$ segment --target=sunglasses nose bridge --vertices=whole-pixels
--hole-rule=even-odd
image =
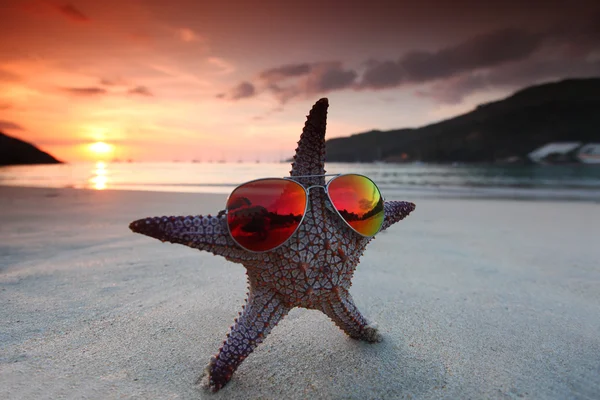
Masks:
[[[307,193],[307,195],[310,194],[310,190],[313,188],[322,188],[325,192],[326,190],[326,186],[322,185],[312,185],[306,188],[305,189]]]
[[[307,197],[307,200],[310,207],[310,200],[309,202],[310,196],[310,190],[314,188],[322,188],[326,195],[327,193],[327,187],[323,185],[312,185],[305,189]]]
[[[333,206],[330,201],[328,194],[328,190],[326,185],[313,185],[306,188],[305,188],[307,195],[307,210],[311,210],[311,204],[309,194],[310,194],[310,190],[314,188],[319,188],[323,189],[323,190],[326,195],[325,205],[331,212],[335,212]]]

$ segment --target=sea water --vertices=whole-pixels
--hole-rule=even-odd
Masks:
[[[329,163],[325,165],[328,173],[357,173],[367,175],[377,183],[386,197],[393,198],[403,195],[442,197],[495,197],[563,199],[600,201],[600,166],[590,165],[450,165],[367,163],[363,164]],[[96,162],[92,163],[73,163],[50,165],[0,167],[0,185],[107,190],[137,190],[183,192],[228,193],[238,184],[254,179],[265,177],[289,177],[290,163],[148,163]]]

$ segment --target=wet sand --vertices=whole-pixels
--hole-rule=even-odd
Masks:
[[[397,198],[416,202],[418,208],[409,217],[378,236],[369,246],[353,279],[352,295],[363,313],[378,324],[384,338],[382,344],[366,344],[347,338],[324,314],[295,308],[236,372],[231,383],[214,395],[193,384],[221,343],[245,299],[246,285],[244,268],[209,254],[130,233],[128,222],[150,215],[214,214],[223,207],[225,195],[0,187],[0,399],[86,398],[91,399],[137,398],[142,399],[254,399],[351,398],[360,399],[515,398],[600,399],[600,203],[584,202]]]

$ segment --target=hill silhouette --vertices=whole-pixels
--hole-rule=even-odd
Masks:
[[[34,164],[49,164],[60,163],[62,162],[47,153],[42,151],[33,145],[29,143],[16,138],[12,137],[0,132],[0,166]]]
[[[384,131],[375,130],[346,137],[328,140],[326,144],[327,157],[330,162],[416,161],[448,163],[453,162],[478,162],[485,163],[509,161],[527,161],[527,153],[549,142],[566,141],[600,142],[600,78],[585,79],[572,79],[528,87],[505,99],[480,105],[471,112],[446,120],[419,128]]]

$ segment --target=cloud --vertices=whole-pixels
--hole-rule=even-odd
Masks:
[[[352,88],[358,75],[354,70],[344,69],[341,62],[321,62],[319,63],[306,63],[290,64],[264,70],[258,74],[257,83],[243,82],[234,88],[229,98],[238,99],[253,97],[261,91],[271,92],[282,105],[296,97],[305,96],[307,97],[332,91]],[[219,98],[228,97],[218,95]]]
[[[235,67],[230,63],[223,59],[219,57],[209,57],[207,60],[208,63],[213,65],[220,69],[220,71],[219,72],[223,74],[227,74],[231,73],[235,71]]]
[[[255,87],[252,83],[248,82],[242,82],[233,89],[229,97],[234,100],[238,100],[240,99],[252,97],[255,95],[256,91]]]
[[[440,103],[449,104],[459,104],[469,94],[482,90],[490,88],[489,78],[484,74],[476,72],[448,79],[440,82],[428,89],[420,89],[415,92],[416,95],[422,97],[429,97]]]
[[[325,62],[310,65],[310,72],[298,79],[287,83],[284,87],[277,83],[272,83],[267,87],[275,96],[282,105],[294,98],[299,97],[311,97],[337,90],[341,90],[353,87],[357,76],[356,72],[348,69],[344,69],[341,62]],[[286,81],[286,79],[281,79],[281,81]]]
[[[65,138],[57,136],[53,136],[49,137],[45,137],[35,140],[36,145],[47,146],[72,146],[85,145],[89,145],[90,141],[89,139],[85,139]],[[113,139],[110,139],[111,144],[116,144],[117,141]]]
[[[476,36],[456,45],[433,52],[418,50],[409,52],[397,60],[369,61],[367,67],[359,81],[357,72],[352,69],[345,68],[341,62],[330,62],[289,64],[264,70],[258,76],[267,90],[274,94],[280,103],[285,103],[296,97],[303,96],[308,97],[346,89],[380,89],[391,88],[410,83],[422,83],[450,77],[465,71],[494,66],[527,58],[539,48],[541,41],[538,35],[515,29],[503,29]],[[233,96],[237,99],[251,97],[259,92],[256,90],[244,92],[244,96]]]
[[[335,90],[340,90],[352,86],[357,76],[356,71],[344,69],[341,62],[323,62],[314,64],[307,63],[291,64],[265,70],[259,74],[259,78],[266,81],[269,89],[278,94],[285,92],[294,92],[310,94],[317,94]],[[292,80],[295,78],[300,78],[294,85],[286,88],[282,88],[279,83]]]
[[[131,95],[138,95],[147,97],[151,97],[154,96],[153,94],[147,87],[143,86],[136,86],[136,87],[129,89],[127,93]]]
[[[419,50],[409,52],[395,61],[387,60],[380,62],[371,62],[360,81],[359,88],[364,89],[380,89],[394,87],[408,83],[421,83],[454,76],[460,73],[477,69],[493,67],[527,58],[540,48],[543,42],[541,35],[515,29],[502,29],[476,36],[454,46],[448,47],[435,52],[430,52]]]
[[[322,63],[314,66],[306,81],[306,93],[310,95],[324,93],[336,90],[340,90],[352,87],[358,74],[352,70],[343,68],[342,63],[338,62],[334,62],[332,63]]]
[[[75,22],[89,22],[91,19],[81,12],[81,11],[71,4],[67,2],[67,4],[61,6],[57,6],[57,10],[64,16],[69,19]]]
[[[271,82],[277,82],[288,78],[297,77],[301,76],[306,75],[310,72],[312,68],[311,64],[307,63],[301,63],[297,64],[292,64],[284,65],[279,67],[268,69],[263,71],[259,74],[259,78]]]
[[[273,83],[268,86],[268,90],[273,93],[276,98],[280,104],[284,104],[293,98],[298,96],[302,93],[300,87],[296,85],[281,86],[277,84]]]
[[[558,25],[539,35],[542,39],[542,43],[534,54],[519,61],[508,63],[492,68],[484,68],[465,72],[444,80],[436,81],[429,89],[418,91],[419,95],[430,97],[440,102],[454,104],[459,103],[468,95],[486,90],[497,89],[517,89],[525,86],[549,81],[573,78],[600,77],[600,19],[600,13],[594,17],[597,23],[582,24],[578,27]]]
[[[109,79],[103,78],[99,80],[100,85],[107,86],[127,86],[128,84],[127,82],[122,79],[118,78],[114,79]]]
[[[363,88],[379,89],[397,86],[403,82],[405,76],[404,72],[397,62],[388,60],[380,62],[374,61],[369,62],[370,65],[363,75],[360,85]]]
[[[15,123],[8,121],[0,120],[0,130],[4,130],[2,129],[9,130],[23,130],[25,129],[21,126]]]
[[[362,73],[344,66],[341,62],[293,63],[266,69],[259,73],[254,80],[239,85],[232,91],[239,94],[241,88],[252,89],[243,91],[244,96],[231,96],[236,99],[253,97],[263,92],[269,92],[282,104],[296,98],[304,98],[340,90],[383,90],[419,84],[418,95],[426,96],[445,103],[460,103],[465,96],[475,92],[500,87],[515,88],[553,79],[595,76],[600,75],[600,14],[593,16],[588,23],[576,24],[571,23],[559,24],[538,32],[513,28],[504,28],[473,36],[455,44],[433,51],[418,49],[407,52],[394,59],[370,60],[363,64]]]
[[[548,81],[572,78],[596,77],[600,76],[600,59],[579,62],[575,63],[571,59],[551,60],[527,60],[500,68],[463,74],[454,78],[438,82],[429,89],[418,93],[423,96],[430,97],[441,103],[455,104],[459,103],[468,95],[485,90],[494,89],[517,89],[527,85],[531,85]]]
[[[63,88],[64,91],[70,94],[78,96],[91,96],[89,97],[103,95],[107,93],[107,90],[103,88],[97,87],[83,87],[81,88]]]
[[[20,81],[22,78],[18,75],[14,73],[1,68],[0,69],[0,81],[13,82]]]
[[[177,30],[177,35],[180,40],[184,42],[189,43],[201,40],[201,39],[192,29],[186,28],[182,28]]]
[[[154,95],[152,91],[148,87],[141,85],[131,87],[125,91],[110,91],[103,87],[76,87],[62,88],[62,91],[75,96],[88,97],[95,97],[109,94],[122,95],[133,95],[149,97],[153,97]],[[127,84],[121,81],[104,80],[104,79],[99,82],[107,87],[116,86],[124,86]]]
[[[454,104],[459,103],[470,94],[490,89],[505,88],[513,89],[550,80],[580,77],[600,76],[600,14],[591,17],[590,22],[575,26],[571,24],[558,24],[544,31],[535,33],[514,29],[502,29],[476,36],[459,44],[442,49],[436,52],[415,51],[405,54],[396,61],[371,62],[362,76],[358,89],[383,89],[397,87],[408,84],[431,84],[431,87],[417,91],[418,95],[430,97],[440,102]]]

